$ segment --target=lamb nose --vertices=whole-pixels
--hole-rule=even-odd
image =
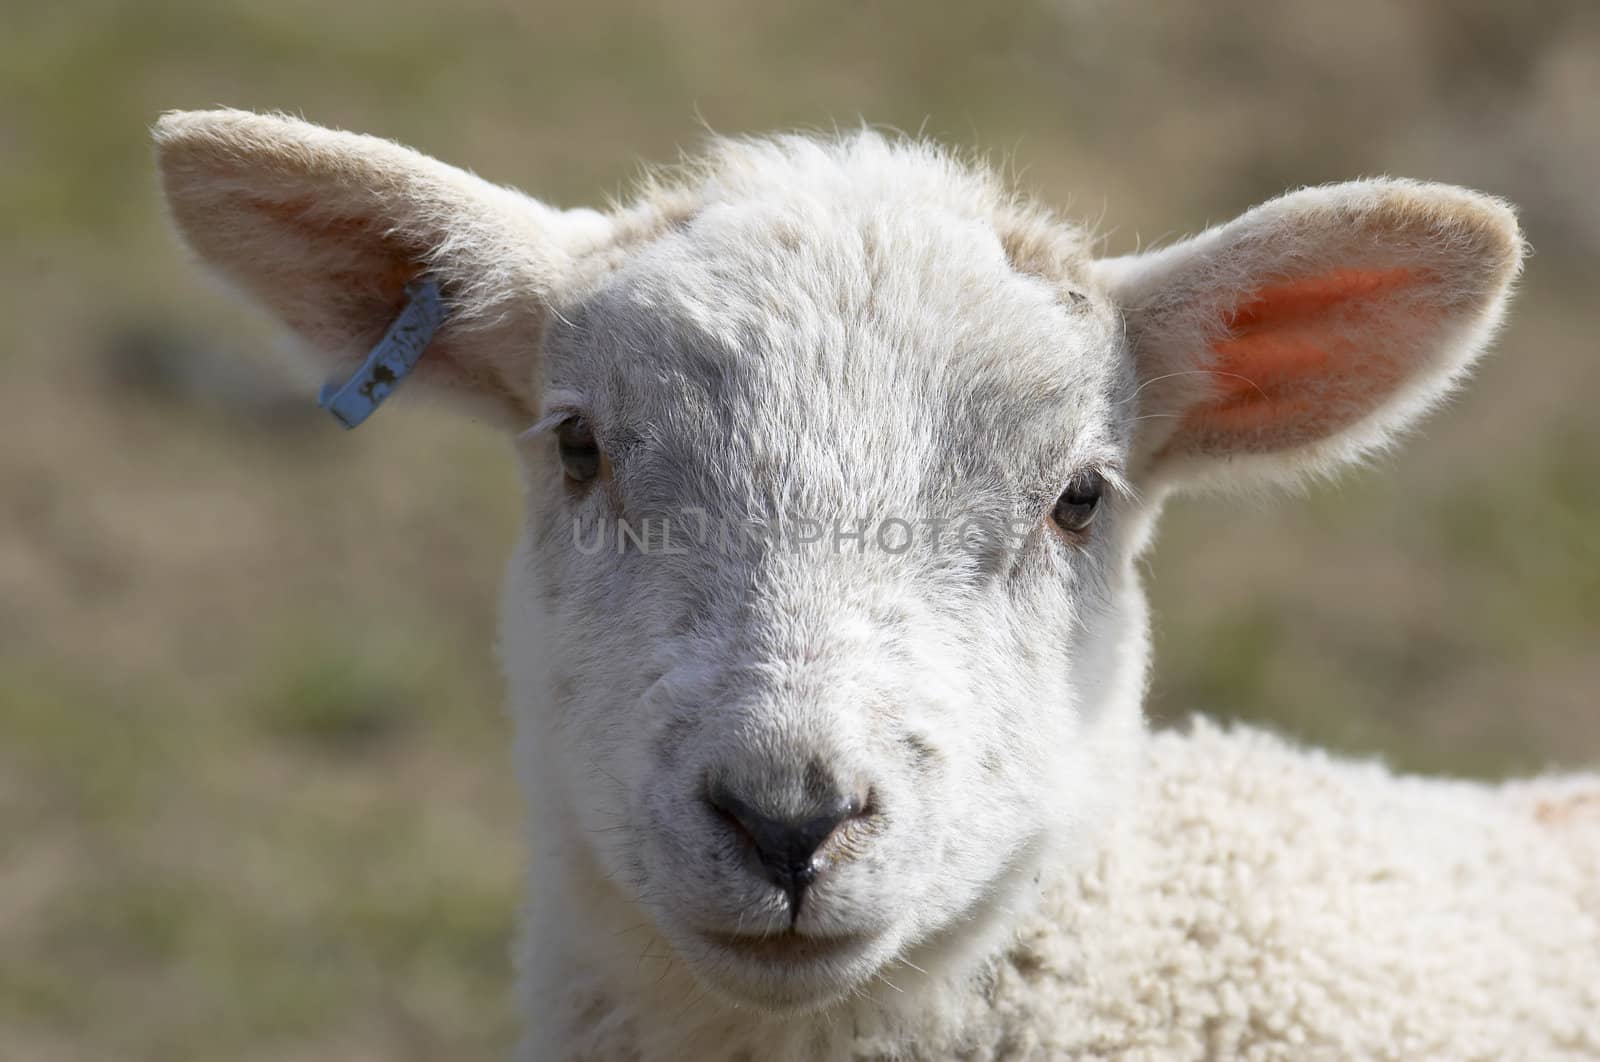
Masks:
[[[753,848],[765,876],[788,893],[797,914],[803,891],[817,879],[819,869],[814,855],[842,824],[863,814],[864,803],[860,798],[831,794],[793,816],[773,817],[757,809],[752,802],[738,795],[724,783],[718,782],[709,787],[705,800],[715,812],[735,827]]]

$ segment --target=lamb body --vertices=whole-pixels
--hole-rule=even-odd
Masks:
[[[874,136],[718,143],[707,160],[609,213],[555,210],[388,143],[267,116],[214,112],[167,116],[156,133],[173,217],[196,250],[339,364],[359,357],[397,311],[404,284],[426,271],[442,282],[453,316],[416,373],[515,431],[529,500],[525,534],[508,572],[501,632],[534,857],[520,948],[528,1058],[1488,1057],[1596,1053],[1598,780],[1583,776],[1500,788],[1392,777],[1376,766],[1335,762],[1249,730],[1145,734],[1141,715],[1149,626],[1136,566],[1166,495],[1179,485],[1271,481],[1324,470],[1383,445],[1458,381],[1498,323],[1523,247],[1506,206],[1458,188],[1384,180],[1298,191],[1186,242],[1126,259],[1094,260],[1084,235],[939,150]],[[797,542],[703,531],[798,515],[833,532]],[[691,513],[703,522],[691,549],[660,548]],[[590,548],[621,523],[644,533],[625,549]],[[977,521],[980,534],[915,534]]]

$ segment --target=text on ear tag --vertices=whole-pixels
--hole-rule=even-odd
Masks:
[[[444,320],[444,310],[437,283],[428,278],[406,285],[407,303],[354,375],[338,387],[331,382],[322,388],[318,402],[347,428],[355,428],[371,415],[415,366]]]

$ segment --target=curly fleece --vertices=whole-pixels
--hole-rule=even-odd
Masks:
[[[1042,913],[990,971],[984,1008],[948,1046],[928,1045],[921,1054],[985,1058],[1100,1056],[1127,1058],[1421,1058],[1600,1057],[1600,776],[1493,786],[1391,775],[1381,766],[1297,749],[1262,731],[1197,722],[1190,733],[1154,736],[1140,805],[1121,820],[1091,868],[1047,892]]]

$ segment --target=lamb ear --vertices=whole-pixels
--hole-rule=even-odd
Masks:
[[[383,139],[333,131],[287,117],[222,110],[166,113],[153,130],[165,193],[176,226],[201,258],[264,305],[330,364],[330,377],[352,371],[406,303],[405,286],[425,272],[440,283],[449,318],[414,371],[417,386],[430,385],[473,399],[480,409],[508,426],[525,426],[536,417],[536,357],[546,305],[586,243],[593,243],[607,223],[593,211],[560,211]]]
[[[1165,483],[1218,470],[1278,479],[1348,460],[1377,447],[1447,393],[1485,346],[1499,320],[1525,251],[1514,215],[1504,202],[1454,187],[1384,179],[1302,190],[1266,203],[1229,223],[1162,250],[1095,263],[1096,276],[1123,311],[1140,387],[1135,451],[1142,475]]]

